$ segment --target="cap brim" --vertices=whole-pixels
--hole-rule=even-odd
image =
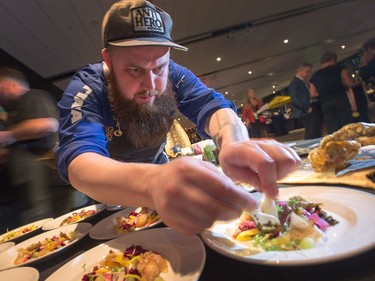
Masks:
[[[146,46],[164,46],[171,47],[171,48],[183,51],[188,51],[188,48],[172,42],[159,38],[139,38],[135,39],[132,39],[120,40],[108,42],[109,45],[121,47],[127,47]]]

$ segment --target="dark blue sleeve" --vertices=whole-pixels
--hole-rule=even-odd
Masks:
[[[105,132],[105,127],[103,109],[106,105],[106,88],[104,84],[100,79],[96,77],[97,81],[84,81],[86,75],[93,75],[95,79],[95,73],[82,72],[75,75],[64,93],[62,98],[58,105],[60,112],[59,145],[56,151],[58,169],[61,177],[65,180],[68,180],[67,167],[74,158],[83,153],[88,152],[94,152],[109,157],[108,151],[106,147],[107,143]]]
[[[225,97],[221,94],[203,84],[200,79],[189,70],[171,61],[170,64],[170,76],[169,76],[173,89],[177,95],[178,107],[181,113],[185,115],[190,121],[197,125],[197,131],[202,137],[209,138],[211,137],[204,132],[205,125],[209,117],[217,110],[223,108],[230,108],[237,112],[236,106],[230,101],[225,99]]]

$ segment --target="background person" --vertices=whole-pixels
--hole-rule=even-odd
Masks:
[[[300,160],[293,150],[275,141],[250,141],[244,124],[239,121],[234,105],[220,94],[206,87],[192,72],[170,60],[170,48],[181,50],[188,49],[173,42],[170,36],[172,21],[167,13],[147,1],[117,1],[105,15],[102,27],[102,38],[104,63],[89,65],[74,75],[59,104],[61,119],[59,131],[60,141],[57,151],[58,165],[61,176],[79,190],[97,201],[109,204],[131,206],[146,206],[156,209],[165,224],[183,233],[189,234],[198,233],[211,225],[215,220],[234,218],[240,215],[242,210],[255,208],[256,202],[251,195],[235,185],[232,180],[251,183],[274,199],[278,193],[276,180],[283,177],[299,164]],[[197,125],[199,133],[207,138],[212,136],[220,152],[221,167],[227,176],[221,173],[213,164],[188,157],[183,157],[169,162],[163,151],[167,134],[175,117],[177,108]]]
[[[298,68],[296,75],[291,82],[288,88],[291,99],[291,107],[294,117],[300,120],[302,124],[305,129],[304,139],[311,139],[318,138],[322,136],[321,131],[322,121],[320,105],[318,102],[316,97],[312,97],[310,91],[310,87],[308,79],[311,74],[312,69],[312,65],[307,63],[302,63]]]
[[[375,84],[375,37],[372,38],[371,38],[363,44],[362,49],[362,56],[360,60],[360,64],[361,68],[360,75],[363,81],[370,81]]]
[[[362,56],[360,60],[360,65],[361,67],[360,72],[360,76],[362,80],[364,87],[366,91],[372,91],[372,94],[366,94],[367,101],[370,108],[374,109],[375,99],[375,93],[374,95],[375,89],[375,37],[368,39],[363,45],[362,48]]]
[[[347,124],[353,122],[352,113],[357,111],[357,107],[352,89],[352,81],[348,73],[347,69],[337,63],[337,55],[333,52],[326,52],[321,58],[321,67],[312,77],[310,81],[310,88],[312,96],[317,96],[321,104],[323,118],[326,130],[328,134],[332,133]]]
[[[58,113],[55,99],[48,93],[38,89],[30,89],[27,79],[22,73],[15,69],[5,67],[0,69],[0,105],[4,108],[7,113],[7,119],[4,124],[4,130],[0,131],[0,142],[9,152],[9,176],[12,193],[14,193],[14,201],[12,207],[8,211],[13,213],[8,215],[6,207],[2,208],[2,225],[6,225],[10,230],[12,226],[19,226],[35,220],[43,219],[47,215],[51,215],[53,211],[53,205],[50,184],[49,170],[45,163],[41,158],[55,147],[57,140],[58,118]]]
[[[261,114],[257,114],[257,111],[265,104],[261,100],[257,98],[253,89],[248,89],[245,97],[245,101],[244,105],[242,109],[242,117],[248,130],[249,136],[252,138],[263,138],[268,137],[267,128],[265,121],[265,119]]]

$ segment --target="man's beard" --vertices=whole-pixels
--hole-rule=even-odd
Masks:
[[[140,148],[153,147],[159,145],[164,141],[176,115],[177,105],[175,95],[169,82],[168,82],[165,92],[155,97],[153,103],[138,104],[135,100],[122,97],[115,75],[111,74],[108,82],[108,94],[110,103],[116,119],[126,137],[135,147]]]

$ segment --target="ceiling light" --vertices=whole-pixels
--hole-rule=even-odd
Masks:
[[[277,87],[274,85],[271,87],[274,89]]]
[[[274,74],[275,73],[272,72],[268,73],[268,76],[273,76]]]
[[[271,92],[274,94],[275,94],[275,91]]]
[[[288,39],[284,39],[283,43],[284,42],[286,44],[290,41]]]
[[[228,92],[226,90],[225,95],[228,95]]]
[[[248,71],[248,74],[252,74],[252,71]]]
[[[327,39],[323,41],[326,43],[332,43],[336,41],[333,39]]]
[[[216,58],[217,61],[221,61],[221,58],[219,57]]]
[[[344,45],[342,45],[341,48],[344,49],[347,47]]]

